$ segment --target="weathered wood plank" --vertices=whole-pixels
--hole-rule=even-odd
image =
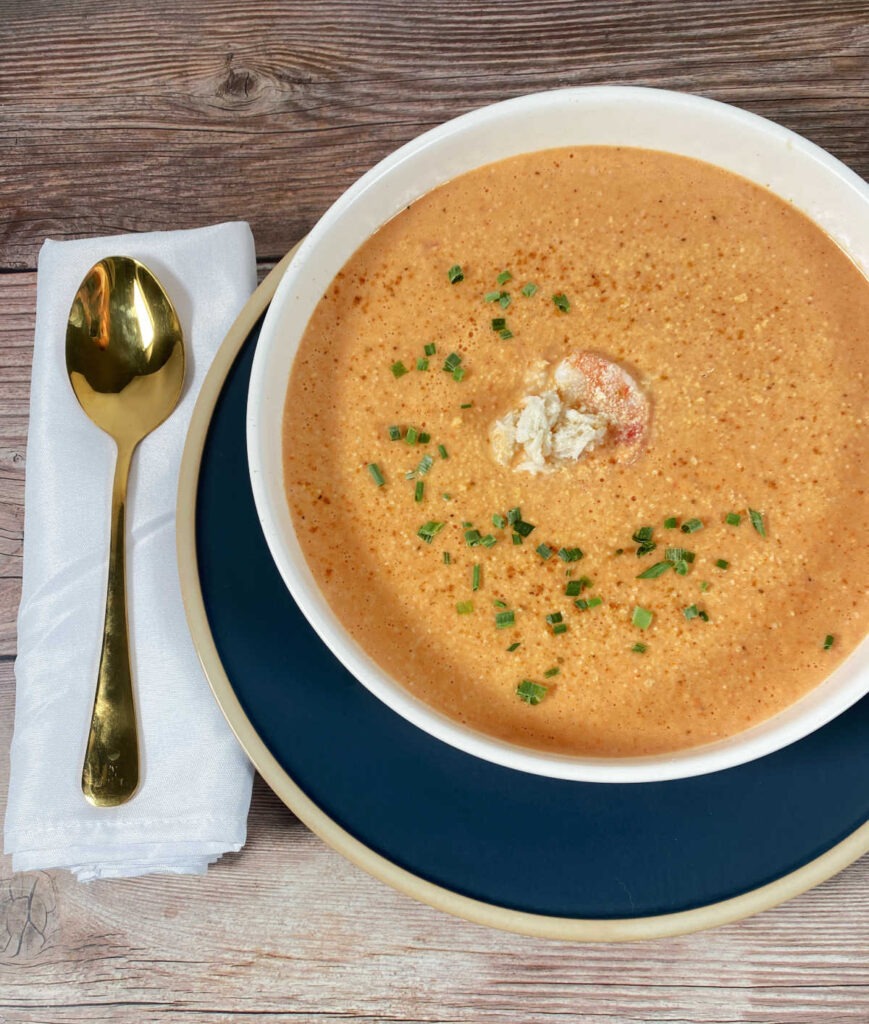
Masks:
[[[868,23],[865,2],[716,0],[601,3],[512,0],[439,5],[413,0],[366,3],[332,0],[315,4],[215,0],[207,5],[166,0],[142,6],[87,0],[5,5],[2,30],[4,60],[0,68],[0,142],[4,152],[0,191],[0,267],[32,267],[42,238],[186,226],[240,217],[252,222],[261,256],[279,257],[364,169],[427,127],[486,103],[540,89],[586,84],[629,83],[693,91],[746,106],[807,135],[866,175],[869,169],[864,127],[869,103]]]

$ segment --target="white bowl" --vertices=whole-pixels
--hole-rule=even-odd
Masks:
[[[563,779],[619,783],[663,780],[698,775],[745,763],[798,740],[835,717],[869,691],[869,639],[819,687],[773,718],[725,740],[669,754],[624,758],[575,757],[541,752],[495,739],[451,720],[418,700],[376,664],[335,617],[306,564],[288,511],[283,482],[281,421],[290,369],[307,322],[327,286],[357,248],[374,232],[410,202],[449,179],[484,164],[525,152],[569,145],[620,145],[663,150],[705,160],[762,184],[806,213],[844,248],[865,272],[869,266],[869,185],[822,149],[775,123],[733,107],[696,96],[644,88],[590,87],[533,94],[479,109],[440,126],[405,145],[364,175],[334,203],[304,240],[281,281],[262,327],[251,374],[247,416],[247,442],[252,486],[260,521],[272,556],[296,602],[324,642],[357,679],[394,711],[430,734],[469,753],[511,768]]]

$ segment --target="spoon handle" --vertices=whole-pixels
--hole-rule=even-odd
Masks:
[[[114,477],[111,514],[111,534],[105,621],[96,693],[81,780],[82,790],[87,800],[96,806],[113,806],[126,802],[137,788],[139,777],[138,741],[128,638],[125,577],[125,513],[127,484],[131,460],[135,445],[119,444]]]

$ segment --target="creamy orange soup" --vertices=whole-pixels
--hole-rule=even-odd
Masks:
[[[785,708],[825,678],[867,630],[866,398],[869,367],[869,284],[845,254],[805,216],[764,189],[711,165],[655,151],[586,146],[529,154],[480,168],[431,191],[379,230],[354,254],[323,296],[306,329],[289,384],[283,425],[287,498],[306,559],[335,613],[366,651],[412,693],[452,718],[493,736],[539,749],[575,754],[631,755],[680,749],[735,734]],[[532,472],[495,460],[492,425],[545,386],[537,380],[577,353],[626,370],[647,420],[627,453],[614,429],[578,457]]]

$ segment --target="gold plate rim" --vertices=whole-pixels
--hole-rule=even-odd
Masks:
[[[739,896],[693,909],[669,914],[625,919],[577,919],[535,914],[501,907],[455,893],[399,867],[346,832],[308,797],[275,759],[246,716],[220,660],[207,619],[200,586],[195,541],[195,510],[200,462],[211,417],[229,371],[245,339],[268,306],[298,244],[269,273],[245,305],[219,347],[196,402],[187,435],[180,468],[176,513],[177,560],[184,608],[195,649],[218,706],[246,754],[272,790],[299,819],[333,849],[377,879],[419,901],[463,919],[510,932],[563,941],[623,942],[669,937],[707,929],[741,920],[791,899],[835,875],[869,851],[869,821],[818,858],[779,879]]]

